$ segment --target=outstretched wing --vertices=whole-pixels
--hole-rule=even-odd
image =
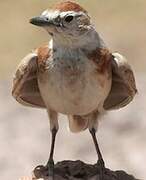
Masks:
[[[38,58],[36,53],[30,53],[22,60],[18,67],[14,76],[13,81],[12,94],[15,99],[21,104],[33,107],[40,107],[45,108],[45,105],[40,93],[39,86],[38,88],[37,74],[38,70],[37,59]]]
[[[127,62],[125,58],[121,55],[117,53],[113,53],[112,68],[112,85],[111,90],[107,98],[104,103],[104,109],[107,110],[118,109],[123,107],[130,103],[133,99],[137,91],[135,81],[134,75],[132,70],[130,66]]]

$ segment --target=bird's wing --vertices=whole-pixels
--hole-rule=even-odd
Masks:
[[[104,103],[104,108],[105,110],[109,110],[121,108],[125,106],[130,103],[133,99],[137,91],[135,81],[134,75],[132,70],[126,59],[121,55],[117,53],[113,53],[112,68],[112,85],[111,90],[107,98]]]
[[[37,53],[33,52],[35,53],[29,53],[20,63],[15,73],[13,80],[12,94],[15,99],[20,103],[27,106],[36,107],[40,107],[45,108],[45,105],[40,93],[40,91],[38,85],[37,76],[38,68],[38,64],[37,62],[38,58]]]

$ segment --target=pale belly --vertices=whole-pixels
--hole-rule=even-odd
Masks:
[[[77,71],[78,72],[72,71],[64,71],[64,72],[54,70],[56,71],[48,71],[40,76],[39,81],[39,87],[44,101],[47,107],[57,112],[65,114],[78,115],[84,115],[89,113],[95,110],[100,110],[102,107],[102,105],[108,94],[110,90],[111,86],[111,80],[103,75],[104,76],[97,76],[97,74],[93,73],[92,72],[87,70],[83,72]]]

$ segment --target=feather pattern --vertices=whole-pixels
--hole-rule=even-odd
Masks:
[[[135,95],[137,92],[135,80],[133,72],[125,57],[124,57],[118,53],[113,53],[112,66],[112,85],[111,90],[107,98],[104,103],[104,109],[107,110],[118,109],[123,107],[130,103],[133,99]]]

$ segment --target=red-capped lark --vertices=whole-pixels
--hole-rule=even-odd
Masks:
[[[117,53],[113,53],[109,50],[91,22],[91,19],[87,11],[74,2],[66,1],[58,4],[52,8],[46,10],[39,16],[31,19],[30,23],[45,29],[51,37],[51,40],[43,46],[41,46],[26,56],[21,62],[18,67],[13,80],[12,94],[17,101],[22,104],[28,106],[42,108],[46,108],[49,117],[52,136],[52,141],[49,159],[45,167],[48,169],[49,176],[54,177],[54,163],[53,158],[55,139],[59,127],[58,124],[58,113],[66,114],[69,122],[69,127],[72,132],[80,132],[86,129],[89,129],[95,145],[98,156],[98,160],[97,162],[100,168],[100,177],[103,179],[105,164],[97,142],[96,136],[97,126],[98,128],[99,115],[109,110],[122,108],[131,102],[137,91],[136,88],[134,76],[131,68],[124,57]]]

